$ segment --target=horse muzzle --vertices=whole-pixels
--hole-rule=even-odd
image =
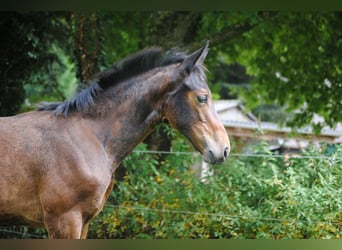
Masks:
[[[204,154],[203,155],[203,161],[210,164],[223,164],[228,157],[230,150],[228,146],[220,150],[214,150],[210,149],[206,150]]]

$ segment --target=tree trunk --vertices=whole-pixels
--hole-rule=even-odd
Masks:
[[[185,48],[188,44],[193,42],[196,38],[199,22],[202,16],[201,13],[193,12],[168,12],[162,11],[164,12],[157,12],[153,13],[152,18],[152,29],[149,43],[152,45],[156,45],[168,49],[175,47]]]
[[[91,79],[100,71],[100,67],[102,66],[104,61],[103,52],[103,34],[100,23],[100,17],[98,13],[81,13],[75,12],[72,16],[74,27],[75,56],[77,68],[77,77],[81,83],[85,83]]]

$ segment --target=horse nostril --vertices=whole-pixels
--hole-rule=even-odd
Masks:
[[[229,153],[229,149],[227,146],[224,150],[224,158],[226,159],[228,157]]]

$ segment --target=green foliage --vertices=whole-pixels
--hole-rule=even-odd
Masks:
[[[103,12],[102,15],[102,22],[104,33],[104,43],[103,50],[104,48],[105,65],[108,67],[112,65],[115,62],[130,54],[142,49],[147,46],[152,46],[149,44],[147,44],[147,36],[149,28],[150,22],[150,18],[151,12]]]
[[[281,123],[285,121],[290,115],[291,114],[286,113],[284,109],[285,108],[280,107],[276,105],[264,104],[266,105],[261,105],[256,108],[252,110],[253,114],[261,120],[259,121]]]
[[[74,64],[70,58],[65,53],[61,48],[56,46],[57,45],[52,45],[51,49],[51,53],[55,55],[56,59],[50,63],[48,70],[41,73],[33,74],[28,80],[24,86],[26,100],[23,104],[20,111],[23,112],[28,111],[34,109],[36,104],[42,101],[59,101],[71,98],[76,90],[77,86],[77,82],[74,68]]]
[[[322,125],[327,124],[332,127],[338,122],[342,120],[340,94],[342,89],[341,68],[340,70],[342,49],[341,30],[342,25],[341,14],[330,12],[283,12],[277,14],[272,20],[262,23],[236,39],[233,46],[227,47],[225,53],[230,56],[230,60],[236,60],[247,67],[247,72],[255,77],[249,90],[241,93],[249,106],[254,107],[260,104],[276,104],[287,107],[288,111],[299,110],[301,111],[287,120],[287,126],[298,127],[310,124],[314,113],[321,115],[325,120],[324,124],[313,124],[313,128],[319,129]]]
[[[95,220],[90,227],[89,238],[175,238],[179,239],[198,238],[255,238],[272,239],[295,238],[340,238],[342,234],[342,195],[341,191],[342,168],[342,147],[337,147],[335,152],[331,154],[329,158],[310,158],[324,153],[312,148],[302,153],[309,158],[292,158],[286,159],[279,157],[275,157],[268,151],[266,142],[255,147],[255,152],[261,157],[231,157],[225,165],[215,166],[215,175],[208,178],[208,183],[204,184],[194,177],[194,172],[188,168],[200,159],[191,155],[182,155],[170,154],[162,164],[162,168],[156,168],[157,164],[152,155],[139,152],[131,154],[124,163],[127,173],[123,180],[117,183],[112,194],[103,211]],[[145,149],[145,145],[140,145],[138,149]],[[184,146],[183,142],[179,143]]]
[[[62,12],[29,12],[25,13],[11,12],[3,12],[0,18],[0,32],[2,36],[2,45],[0,49],[0,55],[1,59],[0,64],[0,116],[16,114],[25,98],[25,94],[23,86],[34,74],[40,75],[47,70],[47,69],[55,59],[55,54],[51,53],[50,47],[54,41],[61,41],[61,47],[67,51],[68,38],[66,36],[68,28],[66,18],[66,14]]]
[[[239,97],[243,98],[250,109],[262,104],[276,105],[285,108],[289,111],[300,110],[295,115],[287,117],[286,126],[299,127],[311,124],[314,112],[325,118],[323,122],[311,125],[317,132],[325,125],[333,126],[342,121],[340,95],[342,87],[341,68],[342,49],[341,30],[342,25],[341,14],[334,12],[263,12],[246,11],[204,12],[146,11],[148,12],[96,12],[98,26],[82,44],[78,44],[75,34],[78,26],[71,17],[72,13],[41,12],[27,13],[5,12],[0,19],[0,31],[4,36],[2,49],[0,53],[3,59],[0,63],[2,86],[0,84],[0,115],[15,114],[25,98],[23,85],[28,83],[28,79],[36,79],[38,84],[25,88],[29,96],[32,91],[39,93],[45,90],[59,88],[51,78],[55,79],[61,72],[55,68],[57,54],[51,48],[56,46],[62,49],[64,54],[78,62],[85,52],[90,53],[95,49],[95,54],[87,65],[100,69],[107,68],[114,62],[129,54],[146,47],[158,45],[165,47],[177,46],[190,51],[199,47],[205,39],[210,39],[211,47],[206,62],[209,70],[208,77],[215,98],[230,95],[221,91],[231,92],[223,86],[225,77],[213,81],[216,69],[220,68],[219,63],[229,65],[238,63],[246,67],[248,75],[254,77],[251,86],[247,91],[239,91]],[[55,90],[39,96],[46,97],[51,96],[46,100],[63,99],[60,91]],[[83,13],[79,15],[87,19],[95,13]],[[79,73],[83,68],[78,67],[73,70]],[[81,48],[84,53],[73,53]],[[80,23],[79,28],[83,27]]]

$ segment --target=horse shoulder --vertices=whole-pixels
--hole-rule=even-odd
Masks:
[[[49,158],[54,160],[48,163],[48,170],[42,178],[42,195],[47,209],[55,210],[56,207],[66,210],[76,206],[82,206],[81,210],[90,214],[97,212],[102,207],[107,196],[108,189],[112,184],[112,178],[111,161],[102,147],[101,142],[95,140],[93,134],[88,131],[84,131],[84,127],[79,124],[75,125],[71,119],[69,125],[67,120],[64,125],[68,129],[60,129],[57,136],[48,139],[54,141],[54,155]]]

